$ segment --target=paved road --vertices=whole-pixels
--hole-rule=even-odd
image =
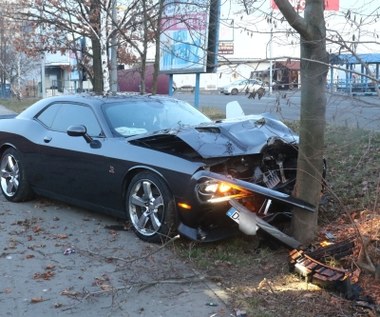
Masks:
[[[347,126],[355,128],[358,127],[370,130],[380,131],[380,99],[376,96],[364,96],[350,97],[346,95],[327,93],[327,100],[326,119],[328,123],[343,126]],[[244,95],[238,95],[234,96],[228,95],[223,95],[216,92],[212,93],[204,93],[200,95],[200,107],[214,107],[224,112],[225,106],[229,101],[237,100],[240,104],[246,114],[269,112],[277,115],[281,118],[287,120],[299,120],[300,112],[300,91],[282,91],[278,93],[274,93],[270,96],[266,95],[260,100],[256,99],[249,99]],[[175,92],[174,97],[194,104],[194,95],[190,93],[180,92]]]

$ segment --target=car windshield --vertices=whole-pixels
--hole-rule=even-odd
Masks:
[[[123,136],[130,136],[138,134],[149,133],[166,129],[180,128],[186,126],[193,126],[212,121],[206,116],[186,102],[168,99],[155,99],[135,100],[133,99],[121,102],[109,103],[104,105],[104,112],[112,130]]]
[[[240,85],[245,84],[248,82],[245,80],[238,80],[233,82],[232,81],[231,85]]]

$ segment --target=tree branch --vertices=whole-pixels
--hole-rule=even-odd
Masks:
[[[310,38],[304,18],[301,17],[295,10],[292,6],[289,1],[278,0],[274,0],[279,9],[283,15],[290,25],[292,27],[304,38],[308,40]]]

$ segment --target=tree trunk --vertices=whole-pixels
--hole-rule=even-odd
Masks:
[[[160,42],[161,26],[161,22],[163,7],[163,1],[159,1],[159,7],[158,12],[157,23],[155,33],[155,41],[156,39],[155,46],[155,50],[156,48],[155,55],[154,66],[153,79],[152,94],[156,94],[157,93],[158,83],[159,70],[160,56]],[[170,87],[169,90],[170,92]]]
[[[108,33],[109,35],[108,29],[109,23],[108,23],[110,18],[107,11],[103,7],[100,13],[100,29],[99,40],[100,44],[101,66],[102,70],[103,90],[103,94],[110,92],[110,74],[109,70],[108,49]],[[104,7],[108,7],[107,3]]]
[[[301,35],[301,106],[300,129],[300,138],[296,185],[294,191],[295,196],[315,205],[318,210],[322,185],[323,157],[325,122],[326,98],[325,93],[328,68],[328,55],[326,51],[326,32],[324,16],[324,0],[306,0],[305,5],[304,18],[300,17],[288,1],[274,0],[288,22]],[[312,241],[315,237],[317,229],[318,212],[312,213],[297,208],[293,211],[292,228],[294,237],[305,245]]]
[[[301,106],[300,129],[300,139],[296,187],[295,192],[296,197],[300,198],[313,204],[318,207],[322,185],[323,158],[325,123],[326,97],[325,93],[328,68],[328,56],[326,52],[326,45],[325,38],[326,34],[322,0],[306,1],[304,17],[309,33],[312,36],[308,38],[301,37]],[[315,237],[317,229],[318,213],[312,213],[295,209],[292,223],[293,227],[293,233],[296,239],[305,244],[311,242]]]
[[[100,51],[101,51],[99,39],[95,37],[91,38],[91,39],[93,55],[93,89],[96,94],[102,94],[103,90],[103,80],[101,63],[102,63]]]
[[[142,45],[143,47],[141,57],[141,75],[140,90],[140,94],[145,94],[146,92],[146,84],[145,86],[146,78],[146,61],[148,42],[148,35],[149,31],[148,24],[148,15],[146,3],[145,1],[142,1],[144,19],[143,20],[143,40]]]

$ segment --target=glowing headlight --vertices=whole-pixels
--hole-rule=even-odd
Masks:
[[[217,192],[219,186],[218,185],[220,184],[216,183],[207,183],[204,188],[204,191],[207,193],[213,193]]]
[[[215,203],[227,201],[233,198],[238,199],[247,196],[248,192],[242,188],[236,185],[226,182],[215,180],[209,180],[199,185],[198,190],[199,194],[202,195],[203,199],[209,201],[207,202]]]
[[[204,191],[207,193],[215,193],[219,192],[220,193],[224,193],[228,192],[232,188],[229,184],[221,182],[214,182],[212,183],[207,183],[204,188]]]

